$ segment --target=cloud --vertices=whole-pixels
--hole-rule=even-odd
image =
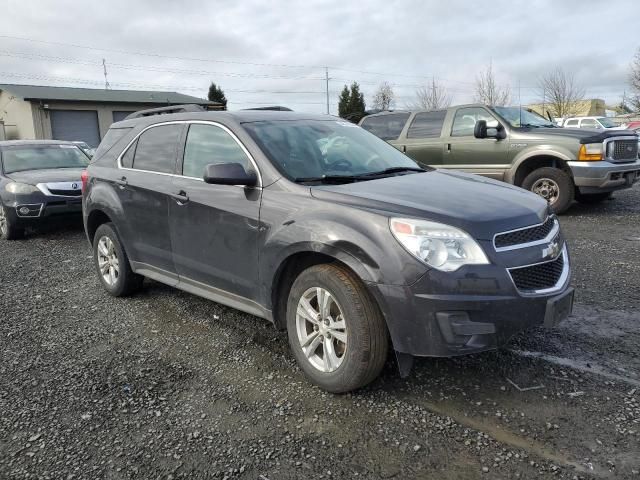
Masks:
[[[90,1],[31,1],[6,4],[0,35],[103,48],[108,51],[0,38],[0,82],[50,84],[100,87],[103,83],[102,58],[106,58],[110,82],[114,88],[165,88],[204,97],[210,80],[223,86],[232,109],[264,104],[284,104],[301,111],[322,112],[325,108],[324,66],[329,66],[331,111],[335,113],[338,93],[343,84],[359,81],[369,103],[378,84],[385,80],[394,85],[398,108],[411,103],[417,87],[436,77],[450,89],[456,103],[469,102],[473,95],[473,83],[479,70],[491,62],[500,82],[511,86],[514,99],[519,89],[524,102],[537,100],[537,79],[545,72],[560,66],[573,73],[590,97],[604,98],[611,103],[618,102],[627,85],[629,64],[638,45],[628,42],[616,33],[637,30],[635,16],[620,13],[634,11],[636,0],[620,0],[588,9],[580,0],[521,2],[498,0],[483,5],[462,0],[434,1],[399,1],[377,0],[366,2],[322,1],[232,2],[133,0]],[[137,55],[132,52],[162,55]]]

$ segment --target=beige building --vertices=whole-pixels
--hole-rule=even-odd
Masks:
[[[97,146],[113,122],[121,120],[134,111],[157,107],[182,104],[198,104],[211,109],[223,109],[222,104],[175,92],[96,89],[23,85],[0,84],[0,139],[51,139],[84,141],[93,147]]]
[[[587,99],[576,103],[574,110],[575,110],[572,116],[605,116],[606,105],[604,100],[600,99]],[[533,110],[537,113],[547,118],[550,113],[552,117],[555,116],[553,111],[549,110],[550,106],[549,104],[541,104],[536,104],[528,105],[527,107]]]

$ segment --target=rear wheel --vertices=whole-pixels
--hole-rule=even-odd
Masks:
[[[8,214],[4,206],[0,204],[0,238],[7,240],[13,240],[25,237],[24,236],[24,228],[18,227]]]
[[[546,200],[556,213],[561,213],[567,210],[573,201],[575,194],[575,187],[572,178],[565,172],[557,168],[549,167],[544,167],[535,170],[525,177],[522,187],[537,194]]]
[[[95,265],[101,282],[108,293],[114,296],[124,296],[129,295],[140,289],[143,281],[143,277],[134,273],[131,268],[128,257],[112,224],[108,223],[99,226],[95,233],[93,243]]]
[[[576,191],[576,200],[581,203],[586,204],[594,204],[599,203],[613,197],[613,192],[608,192],[588,194],[582,194]]]
[[[377,306],[358,278],[348,270],[337,265],[326,264],[311,267],[301,273],[294,283],[289,294],[287,309],[287,327],[290,346],[297,361],[307,378],[325,390],[335,393],[347,392],[368,384],[378,376],[387,358],[388,340],[384,320]]]

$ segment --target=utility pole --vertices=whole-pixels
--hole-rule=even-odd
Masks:
[[[329,94],[329,80],[328,67],[325,67],[325,73],[326,93],[326,113],[328,114],[330,113]]]
[[[105,90],[110,89],[110,85],[108,81],[108,77],[106,64],[106,60],[103,58],[102,60],[103,70],[105,81]]]

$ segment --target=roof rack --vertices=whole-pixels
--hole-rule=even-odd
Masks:
[[[125,120],[145,117],[155,115],[170,114],[175,113],[198,112],[207,111],[206,107],[196,104],[184,104],[182,105],[177,105],[155,108],[142,110],[134,112],[125,117]]]
[[[267,106],[263,107],[256,107],[244,109],[242,110],[260,110],[279,111],[293,111],[293,110],[287,107],[281,106]]]

